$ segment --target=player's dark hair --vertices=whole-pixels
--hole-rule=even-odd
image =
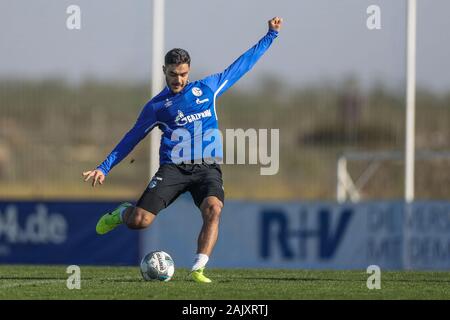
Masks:
[[[175,48],[171,50],[165,55],[165,64],[166,66],[172,64],[178,65],[187,63],[190,67],[190,64],[191,60],[189,54],[186,50],[178,48]]]

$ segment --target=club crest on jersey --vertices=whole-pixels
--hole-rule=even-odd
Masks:
[[[193,87],[192,90],[193,95],[197,97],[200,97],[203,93],[201,89],[197,87]]]

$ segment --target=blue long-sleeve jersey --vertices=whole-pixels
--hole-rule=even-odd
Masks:
[[[222,141],[216,133],[218,129],[218,120],[216,110],[216,99],[241,78],[244,74],[250,70],[271,45],[274,39],[278,36],[278,32],[270,29],[267,34],[255,45],[247,51],[221,73],[214,74],[198,81],[188,83],[181,92],[175,94],[167,87],[145,104],[135,124],[108,156],[97,168],[107,175],[111,169],[130,153],[137,144],[157,125],[163,132],[159,153],[160,157],[160,164],[173,163],[184,161],[194,161],[202,158],[206,152],[219,161],[222,159]],[[207,147],[212,143],[217,147],[211,150],[211,146]]]

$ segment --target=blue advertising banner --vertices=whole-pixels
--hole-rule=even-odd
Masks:
[[[139,233],[131,231],[124,227],[120,227],[110,233],[100,236],[96,234],[95,227],[99,217],[117,206],[119,202],[97,202],[91,201],[87,202],[49,201],[36,202],[32,201],[0,201],[0,263],[21,263],[95,265],[137,265],[139,257]]]
[[[222,211],[218,242],[208,264],[209,267],[260,268],[350,269],[365,269],[370,265],[377,265],[384,269],[450,270],[450,202],[418,202],[408,205],[399,201],[387,201],[340,204],[328,202],[227,201]],[[202,224],[201,215],[190,198],[184,197],[179,199],[167,209],[161,211],[152,226],[143,233],[143,251],[164,250],[171,254],[178,266],[190,267],[196,250],[198,233]]]
[[[377,265],[384,269],[450,270],[450,202],[416,202],[408,206],[401,202],[369,202],[354,204],[340,204],[323,202],[227,201],[222,213],[218,241],[208,265],[212,267],[224,267],[352,269],[364,269],[371,265]],[[194,205],[190,196],[183,195],[169,207],[161,211],[152,225],[144,231],[138,232],[121,226],[112,232],[102,236],[95,234],[95,226],[99,217],[117,206],[119,202],[34,202],[28,201],[0,202],[0,263],[66,264],[89,265],[137,265],[142,256],[153,250],[164,250],[174,258],[177,267],[190,267],[197,248],[197,237],[202,225],[201,213]]]

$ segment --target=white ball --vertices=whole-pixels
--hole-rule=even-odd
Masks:
[[[144,256],[140,264],[140,270],[144,280],[152,280],[167,281],[171,280],[174,274],[175,269],[173,260],[169,254],[163,251],[153,251]]]

